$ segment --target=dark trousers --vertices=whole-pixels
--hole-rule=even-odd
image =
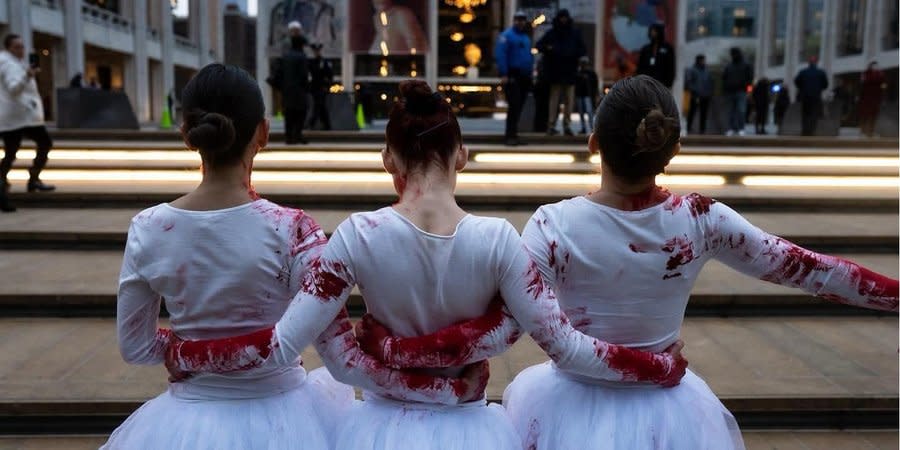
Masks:
[[[315,90],[312,95],[313,105],[313,113],[308,127],[313,128],[320,120],[323,125],[324,130],[331,130],[331,124],[326,102],[327,98],[327,92],[324,90]]]
[[[505,139],[516,139],[518,135],[518,125],[524,104],[531,87],[531,81],[529,77],[510,77],[509,80],[503,87],[508,104],[508,109],[505,130]]]
[[[813,97],[814,98],[805,98],[801,100],[802,110],[802,135],[807,136],[811,136],[815,135],[816,128],[819,117],[821,115],[822,103],[821,99]]]
[[[34,141],[36,145],[36,156],[29,171],[31,180],[35,180],[39,179],[40,172],[44,169],[48,160],[48,154],[52,146],[52,141],[44,125],[26,127],[0,133],[2,137],[5,151],[4,157],[0,163],[0,181],[5,183],[22,142],[22,138],[25,137]]]
[[[307,114],[307,108],[305,103],[301,103],[297,105],[286,106],[284,112],[285,134],[285,142],[288,144],[292,144],[297,143],[303,140],[303,129]]]
[[[761,102],[754,104],[755,116],[755,130],[757,134],[765,134],[765,127],[768,117],[768,103]]]
[[[695,116],[699,108],[699,133],[704,135],[706,128],[708,108],[710,100],[709,97],[705,98],[691,95],[691,97],[689,110],[687,120],[687,131],[691,133],[693,121]]]

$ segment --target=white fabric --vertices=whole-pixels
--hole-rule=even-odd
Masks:
[[[520,435],[523,448],[538,450],[611,450],[638,449],[705,450],[744,449],[739,428],[733,417],[701,379],[689,370],[677,387],[666,389],[623,389],[582,383],[571,379],[548,363],[532,366],[519,373],[505,391],[503,405]]]
[[[285,208],[265,200],[258,200],[237,207],[211,211],[189,211],[162,204],[143,211],[132,220],[119,283],[117,322],[120,350],[126,362],[137,364],[161,364],[164,359],[165,343],[156,337],[161,299],[165,299],[172,330],[183,339],[217,338],[245,333],[272,326],[284,312],[310,262],[319,255],[326,238],[314,221],[299,210]],[[292,389],[303,383],[305,372],[296,359],[292,364],[279,368],[263,368],[224,374],[202,374],[170,386],[171,394],[185,399],[228,399],[261,397]]]
[[[221,450],[225,449],[244,450],[280,450],[298,448],[320,450],[331,450],[334,445],[334,416],[346,414],[345,410],[334,410],[334,406],[345,404],[349,407],[351,401],[343,399],[339,402],[328,396],[312,381],[317,373],[326,371],[315,370],[311,373],[309,382],[283,393],[254,399],[193,401],[178,397],[170,389],[144,404],[113,432],[102,450]]]
[[[5,50],[0,52],[0,132],[14,130],[27,127],[40,125],[44,123],[44,116],[42,100],[38,91],[36,80],[32,77],[28,77],[27,73],[28,65],[27,61],[16,58],[13,54]]]

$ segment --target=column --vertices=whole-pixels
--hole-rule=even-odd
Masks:
[[[834,86],[832,67],[836,52],[835,35],[837,28],[837,20],[838,2],[834,1],[825,1],[823,7],[823,16],[821,32],[822,38],[819,53],[820,68],[825,71],[829,79],[829,86]]]
[[[85,61],[83,31],[83,23],[81,6],[82,0],[65,0],[64,28],[65,38],[67,71],[70,78],[79,72],[83,73]]]
[[[595,6],[595,13],[594,18],[595,22],[594,51],[594,63],[601,91],[605,83],[604,77],[605,61],[604,43],[605,41],[605,2],[598,2]]]
[[[772,28],[772,19],[770,16],[771,7],[770,2],[773,0],[760,0],[757,13],[757,45],[756,58],[754,66],[756,76],[760,77],[765,75],[769,59],[769,54],[772,44],[772,36],[770,36]]]
[[[684,86],[684,71],[686,66],[685,61],[689,60],[689,55],[685,55],[686,40],[687,1],[679,1],[677,5],[676,40],[674,47],[675,51],[675,77],[672,88],[674,99],[679,111],[683,110],[682,109]]]
[[[349,37],[349,22],[345,20],[345,25],[342,31],[342,37],[341,76],[341,80],[345,93],[350,93],[355,95],[354,82],[355,60],[355,54],[350,52]],[[340,2],[338,14],[345,18],[349,17],[348,2]]]
[[[151,120],[150,103],[150,81],[147,48],[147,18],[147,0],[133,0],[133,12],[132,19],[134,26],[134,49],[129,66],[134,69],[129,79],[131,90],[130,97],[139,122]]]
[[[270,23],[270,16],[272,5],[272,0],[258,0],[258,5],[256,27],[256,77],[261,88],[265,106],[268,115],[274,115],[273,107],[272,92],[269,84],[264,81],[269,75],[269,47],[268,42]]]
[[[173,25],[173,19],[170,2],[165,1],[159,1],[158,6],[158,12],[161,18],[160,27],[160,38],[162,66],[162,92],[160,93],[165,106],[166,96],[173,92],[174,86],[174,62],[175,40]]]
[[[428,15],[428,25],[429,47],[425,57],[426,81],[433,90],[437,91],[438,69],[437,59],[438,55],[438,2],[429,2]]]
[[[216,0],[216,57],[217,61],[224,62],[225,58],[225,26],[224,22],[225,0]]]
[[[9,0],[8,4],[9,10],[9,32],[15,34],[20,35],[27,51],[32,51],[33,47],[32,29],[31,22],[31,0]],[[80,17],[80,9],[79,11],[79,19]]]
[[[880,50],[880,40],[883,28],[883,14],[885,14],[883,1],[869,1],[865,3],[865,17],[864,28],[866,32],[864,43],[863,53],[866,65],[874,59]]]
[[[214,50],[212,45],[211,26],[211,22],[210,18],[211,12],[217,12],[218,6],[216,1],[211,8],[201,7],[197,8],[198,17],[191,17],[192,24],[197,23],[198,33],[199,58],[200,68],[214,61],[209,52]]]
[[[803,22],[803,11],[804,1],[792,1],[788,3],[789,7],[786,27],[785,42],[785,52],[784,75],[785,85],[789,86],[792,93],[796,96],[796,88],[792,82],[799,66],[799,51],[802,44],[803,32],[802,28]]]

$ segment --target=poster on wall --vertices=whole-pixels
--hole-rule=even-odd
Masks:
[[[341,0],[284,0],[276,3],[272,10],[271,15],[270,43],[276,47],[283,47],[288,40],[287,31],[287,24],[294,20],[301,24],[304,35],[310,43],[320,43],[323,47],[323,56],[327,58],[340,58],[343,52],[343,42],[344,20]]]
[[[642,0],[638,1],[620,0],[605,0],[604,72],[603,77],[607,80],[615,80],[635,74],[640,48],[649,43],[648,30],[653,23],[660,23],[666,25],[665,38],[670,44],[675,43],[677,18],[677,0]]]
[[[427,25],[428,21],[428,0],[348,0],[348,11],[350,51],[356,53],[362,53],[388,55],[392,54],[399,55],[422,54],[428,51]]]

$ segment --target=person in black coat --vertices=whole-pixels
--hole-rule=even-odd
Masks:
[[[537,42],[536,47],[543,55],[543,69],[550,87],[548,127],[547,134],[557,134],[555,127],[559,109],[559,104],[563,102],[563,127],[566,135],[572,135],[570,127],[570,115],[573,109],[576,78],[580,58],[586,55],[586,47],[578,30],[573,27],[572,19],[567,9],[560,9],[554,18],[552,28]]]
[[[765,126],[768,117],[769,97],[770,83],[768,79],[763,77],[758,80],[753,89],[752,96],[754,104],[755,118],[755,134],[766,134]]]
[[[310,128],[314,127],[318,121],[321,121],[324,130],[331,130],[331,124],[326,102],[328,93],[332,83],[334,74],[332,66],[330,62],[322,57],[322,43],[315,43],[311,47],[314,52],[314,56],[310,62],[311,63],[309,68],[311,81],[310,86],[313,102],[313,113],[310,123]]]
[[[640,51],[637,69],[637,74],[644,74],[650,76],[660,82],[671,90],[675,76],[675,52],[672,46],[665,41],[665,25],[661,23],[657,23],[649,26],[648,33],[650,43],[644,46]]]
[[[727,135],[743,135],[746,120],[747,106],[747,87],[753,83],[753,68],[744,61],[743,53],[739,48],[733,47],[730,51],[732,61],[725,68],[722,75],[724,96],[728,102],[729,110]]]
[[[285,140],[287,144],[305,143],[309,142],[303,137],[303,128],[307,113],[307,96],[309,85],[309,75],[308,62],[304,52],[305,39],[300,36],[293,36],[291,40],[291,48],[283,55],[281,67],[282,72],[281,77],[285,124]]]
[[[828,86],[828,78],[824,71],[817,67],[817,58],[814,56],[809,58],[809,65],[798,73],[794,80],[795,85],[798,90],[798,95],[797,99],[801,102],[802,108],[802,135],[807,136],[811,136],[815,134],[817,122],[822,113],[822,92],[826,90]]]
[[[580,133],[585,135],[588,129],[593,129],[594,110],[598,102],[599,96],[599,83],[597,74],[591,67],[589,57],[585,56],[581,58],[575,87],[576,103],[582,127]]]

